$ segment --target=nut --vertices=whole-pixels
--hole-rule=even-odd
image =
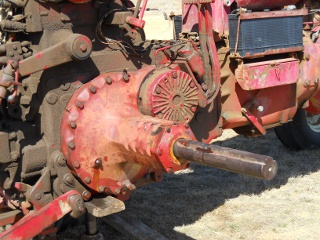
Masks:
[[[86,182],[84,183],[90,184],[91,183],[91,179],[89,177],[85,177],[84,181]]]
[[[107,76],[106,79],[106,83],[110,85],[112,84],[112,78],[109,76]]]
[[[90,88],[90,92],[94,94],[98,91],[97,90],[95,86],[91,86]]]
[[[80,102],[77,103],[78,108],[82,110],[83,108],[84,110],[84,103],[80,101]]]

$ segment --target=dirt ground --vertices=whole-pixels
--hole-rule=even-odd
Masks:
[[[120,214],[125,217],[139,219],[169,239],[179,239],[184,240],[199,239],[263,239],[268,240],[272,239],[311,240],[320,238],[320,183],[320,162],[319,158],[320,150],[312,150],[295,152],[284,148],[271,129],[265,137],[249,139],[237,135],[231,130],[227,130],[215,144],[271,156],[278,161],[279,168],[277,176],[271,181],[260,180],[196,164],[192,164],[190,169],[166,176],[162,183],[155,183],[139,189],[134,192],[131,198],[126,204],[126,210]],[[59,236],[59,239],[78,239],[85,231],[83,226],[71,226]],[[102,222],[99,229],[103,234],[105,239],[123,240],[127,239]]]

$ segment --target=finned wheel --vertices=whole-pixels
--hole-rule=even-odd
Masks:
[[[281,126],[275,128],[276,134],[280,140],[286,147],[297,150],[301,149],[305,149],[317,147],[320,147],[320,114],[313,114],[305,112],[303,109],[298,109],[298,110],[292,121]]]

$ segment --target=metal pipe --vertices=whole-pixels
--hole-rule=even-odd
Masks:
[[[270,180],[276,175],[277,171],[277,162],[271,158],[271,157],[252,153],[229,148],[214,145],[210,145],[190,140],[183,139],[179,139],[174,143],[173,148],[173,153],[178,159],[182,159],[207,165],[213,167],[229,171],[254,177],[263,179]]]
[[[91,235],[89,236],[93,235],[96,235],[98,232],[97,222],[97,218],[87,211],[85,215],[86,223],[85,222],[86,228],[86,234]]]
[[[135,18],[137,18],[141,4],[141,1],[143,0],[137,0],[137,1],[135,9],[133,16]]]

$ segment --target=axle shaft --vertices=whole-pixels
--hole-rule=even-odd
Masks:
[[[233,149],[214,145],[210,145],[190,140],[182,139],[178,139],[174,144],[173,149],[173,153],[178,159],[182,159],[207,165],[213,167],[229,171],[254,177],[263,179],[270,180],[276,175],[277,169],[277,162],[271,157],[252,153]]]

